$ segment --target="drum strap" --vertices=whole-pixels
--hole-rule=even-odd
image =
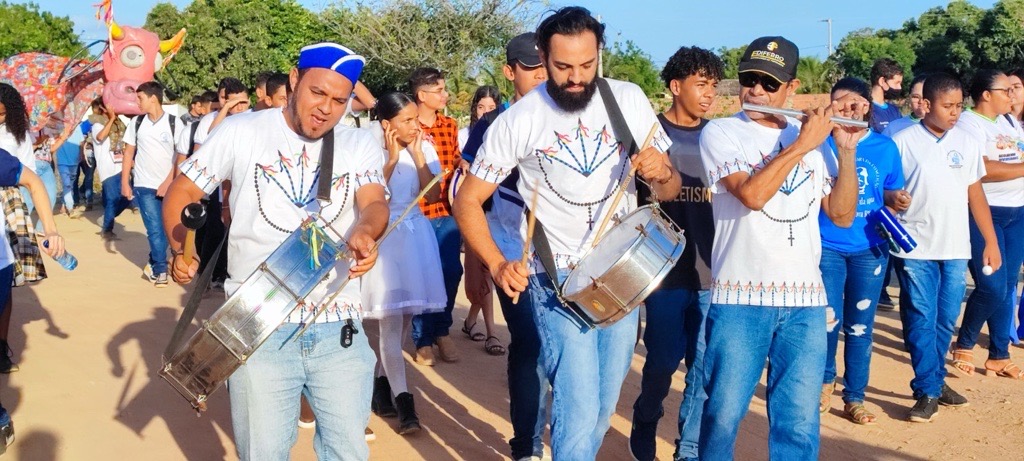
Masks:
[[[564,298],[562,292],[561,285],[558,281],[558,275],[551,248],[542,224],[539,220],[536,220],[532,242],[537,256],[549,277],[557,298],[566,310],[579,321],[579,325],[588,328],[594,327],[584,320],[581,309],[575,303]]]
[[[322,138],[319,168],[319,174],[317,192],[317,199],[321,202],[330,203],[332,175],[333,174],[334,146],[335,135],[334,128]]]
[[[164,352],[163,358],[165,362],[176,353],[184,337],[185,332],[194,319],[202,299],[212,279],[223,246],[227,239],[227,231],[223,237],[217,247],[210,260],[198,279],[178,321],[169,343]]]
[[[626,148],[629,157],[637,153],[638,147],[611,89],[607,81],[603,78],[597,78],[597,85],[611,123],[614,134]],[[635,184],[638,200],[651,196],[650,190],[644,182],[639,179],[639,175],[636,176]]]

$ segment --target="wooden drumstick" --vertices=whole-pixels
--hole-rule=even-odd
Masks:
[[[534,186],[534,193],[531,201],[531,205],[529,211],[527,233],[523,249],[521,260],[522,265],[526,267],[529,259],[532,240],[534,234],[536,219],[536,211],[535,213],[539,192],[539,181],[535,181]],[[517,293],[512,299],[512,304],[518,304],[519,297],[520,293]]]
[[[637,165],[633,164],[630,169],[628,174],[624,181],[620,184],[615,196],[610,206],[609,211],[604,217],[592,243],[592,247],[596,247],[605,230],[610,219],[614,215],[620,201],[634,176],[637,170]],[[646,138],[645,142],[638,152],[646,150],[650,145],[660,126],[660,122],[655,122]]]
[[[377,240],[371,248],[370,253],[377,249],[381,243],[406,217],[413,208],[418,206],[419,202],[433,186],[437,184],[443,177],[449,173],[449,170],[444,170],[433,178],[420,192],[416,198],[411,202],[403,212],[385,231]],[[302,336],[311,325],[324,313],[334,300],[343,290],[351,279],[347,277],[337,291],[333,293],[315,314],[295,336],[295,340]]]

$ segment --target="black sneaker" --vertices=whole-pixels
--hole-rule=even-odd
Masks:
[[[939,399],[926,396],[919,398],[911,410],[909,416],[909,420],[912,422],[930,422],[938,410]]]
[[[941,394],[938,400],[940,405],[952,407],[959,407],[966,406],[970,403],[965,397],[953,390],[947,385],[943,384]]]
[[[892,311],[897,310],[899,305],[898,301],[893,299],[886,293],[885,293],[879,297],[877,304],[877,308],[881,310],[885,310]]]
[[[629,448],[633,461],[654,461],[656,452],[656,441],[657,421],[653,422],[646,422],[634,421],[632,427],[629,439]]]
[[[13,362],[11,358],[13,353],[6,341],[0,340],[0,373],[11,373],[19,370],[18,365]]]

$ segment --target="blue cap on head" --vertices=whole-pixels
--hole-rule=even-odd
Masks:
[[[336,71],[354,84],[359,78],[365,63],[365,58],[355,53],[351,50],[339,44],[327,42],[304,46],[300,51],[297,68],[300,70],[312,68],[324,68]]]

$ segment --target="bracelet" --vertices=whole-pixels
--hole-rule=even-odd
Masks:
[[[184,249],[180,249],[182,250],[172,250],[172,253],[174,257],[181,256],[184,254]]]

